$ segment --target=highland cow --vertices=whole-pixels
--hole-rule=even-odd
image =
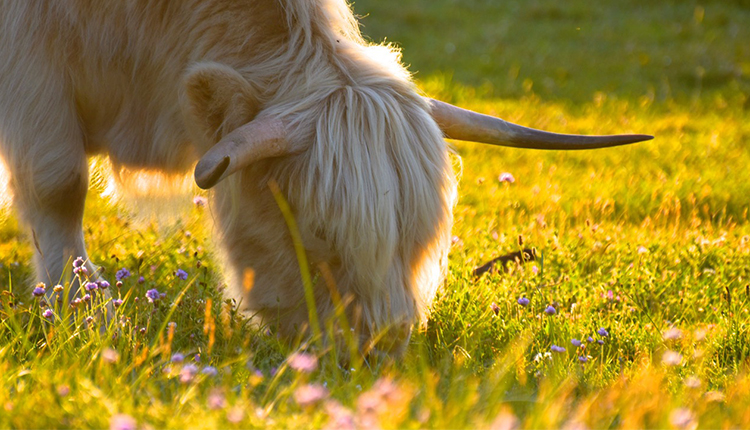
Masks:
[[[393,47],[365,43],[346,0],[5,0],[0,5],[0,153],[10,172],[14,203],[35,244],[35,265],[38,281],[57,283],[67,262],[78,255],[87,260],[82,231],[82,216],[88,185],[88,157],[105,153],[116,170],[156,169],[170,174],[194,170],[197,186],[213,189],[212,203],[231,282],[242,304],[289,336],[309,324],[299,266],[289,229],[268,184],[275,183],[294,214],[311,270],[327,272],[313,279],[315,306],[321,322],[334,315],[334,296],[344,297],[345,313],[358,334],[361,348],[396,354],[404,350],[414,323],[423,320],[444,277],[457,187],[445,138],[538,149],[583,149],[619,145],[651,138],[639,135],[601,136],[567,136],[532,130],[422,97]],[[242,280],[247,272],[255,273],[252,288],[243,289]],[[87,261],[89,273],[97,268]]]

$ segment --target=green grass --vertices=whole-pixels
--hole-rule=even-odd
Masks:
[[[628,147],[576,153],[527,151],[456,142],[463,163],[449,275],[426,328],[414,335],[406,356],[397,362],[356,363],[344,370],[332,355],[316,349],[318,368],[310,374],[292,369],[286,359],[294,350],[271,334],[254,331],[223,297],[219,263],[213,255],[209,209],[191,206],[170,222],[137,222],[128,208],[97,197],[102,187],[94,186],[88,203],[85,234],[92,259],[112,275],[127,266],[133,275],[112,292],[125,300],[117,315],[120,326],[87,328],[82,320],[96,309],[78,313],[79,325],[44,322],[39,304],[20,288],[30,271],[31,249],[12,216],[0,226],[0,282],[8,287],[0,298],[0,427],[106,428],[115,414],[127,414],[146,428],[295,428],[320,427],[349,419],[364,427],[378,424],[385,428],[467,428],[512,425],[528,428],[554,428],[578,424],[593,428],[709,428],[750,426],[750,325],[750,271],[749,174],[750,13],[742,0],[695,2],[621,0],[608,2],[498,1],[359,1],[355,5],[372,40],[398,43],[425,93],[528,126],[569,133],[651,133],[657,140]],[[471,269],[498,255],[520,249],[520,243],[538,250],[544,259],[474,280]],[[308,384],[326,384],[328,395],[325,401],[307,407],[299,396]],[[218,375],[198,375],[187,384],[179,376],[198,353],[201,366],[215,366]],[[158,307],[147,302],[143,294],[152,287],[168,294]],[[498,175],[512,172],[516,183],[499,183]],[[176,351],[188,356],[184,363],[168,363]],[[187,281],[174,277],[177,268],[189,272]],[[552,317],[542,311],[553,303],[559,312]],[[523,295],[531,300],[526,308],[515,303]],[[550,352],[551,345],[565,346],[565,353]],[[583,340],[584,349],[573,347],[572,338]]]

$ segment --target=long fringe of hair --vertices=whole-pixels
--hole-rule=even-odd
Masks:
[[[370,306],[362,309],[364,320],[376,325],[389,320],[392,314],[424,317],[445,274],[453,207],[456,199],[456,182],[447,146],[425,103],[400,60],[400,54],[393,46],[369,45],[362,40],[352,14],[345,1],[326,1],[316,2],[287,2],[289,8],[298,7],[291,15],[296,20],[324,17],[329,22],[291,31],[301,38],[311,37],[310,52],[297,51],[296,55],[308,55],[307,61],[301,63],[294,89],[278,91],[278,114],[305,122],[316,118],[311,149],[293,163],[283,163],[283,171],[273,176],[289,179],[284,188],[294,204],[305,212],[297,214],[300,226],[323,235],[337,250],[350,278],[339,280]],[[314,89],[300,98],[300,87]]]

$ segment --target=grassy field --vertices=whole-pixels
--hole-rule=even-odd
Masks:
[[[31,248],[11,214],[0,226],[0,303],[0,427],[46,428],[125,427],[162,428],[306,428],[310,427],[455,428],[750,428],[750,173],[750,10],[746,1],[554,1],[357,0],[355,7],[371,40],[398,43],[426,94],[532,127],[561,132],[597,134],[631,132],[654,134],[656,140],[627,147],[578,153],[527,151],[456,142],[462,171],[449,275],[426,328],[414,335],[406,357],[398,362],[354,363],[345,370],[324,350],[300,354],[270,333],[254,331],[222,298],[220,268],[212,254],[210,212],[184,195],[185,210],[171,220],[138,222],[133,208],[102,198],[103,184],[93,183],[85,221],[90,257],[112,277],[123,267],[131,273],[112,292],[124,302],[118,310],[118,328],[92,329],[83,321],[97,303],[85,304],[77,328],[46,322],[37,300],[20,287],[30,272]],[[498,255],[523,247],[534,247],[544,259],[474,279],[472,269]],[[151,304],[145,294],[151,288],[167,295]],[[511,173],[516,182],[499,182],[502,173]]]

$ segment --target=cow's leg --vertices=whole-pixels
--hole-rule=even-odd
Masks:
[[[13,194],[14,204],[27,230],[34,249],[34,260],[37,280],[51,286],[61,282],[66,263],[79,256],[87,260],[82,231],[82,219],[88,183],[88,166],[83,134],[73,105],[65,95],[65,91],[57,91],[52,78],[43,82],[30,82],[28,86],[17,86],[17,92],[9,94],[10,100],[18,100],[17,104],[9,103],[1,108],[0,125],[2,144],[2,154],[11,177],[10,184]],[[96,267],[87,262],[87,270],[94,277]],[[71,294],[79,288],[73,284]],[[31,98],[35,103],[23,103]]]
[[[39,148],[38,152],[27,165],[27,171],[22,175],[13,175],[13,187],[15,204],[27,228],[34,247],[34,260],[37,280],[53,286],[63,281],[62,276],[66,265],[79,256],[88,261],[83,239],[82,220],[84,205],[88,184],[88,166],[82,143],[78,141],[78,148],[71,142],[50,143],[47,148]],[[87,262],[86,268],[93,277],[96,267]]]

